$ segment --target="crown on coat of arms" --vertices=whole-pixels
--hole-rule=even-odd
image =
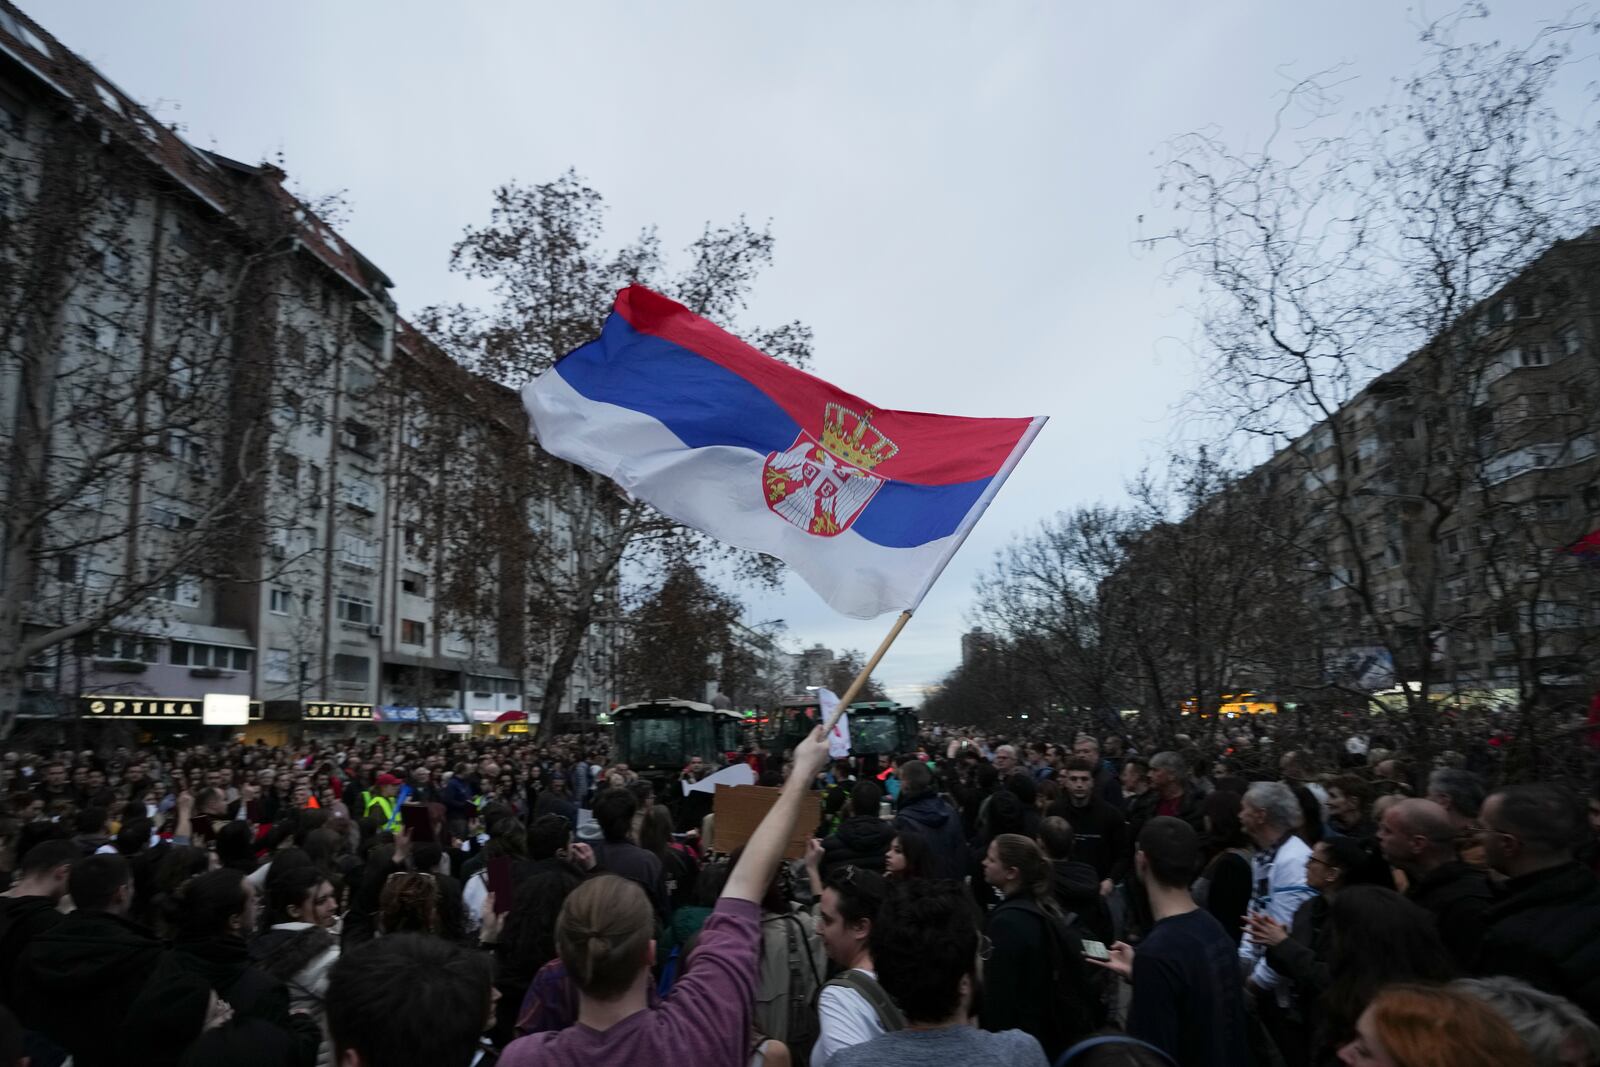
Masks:
[[[898,454],[898,446],[870,424],[872,413],[869,408],[865,414],[859,414],[836,402],[829,402],[826,406],[821,441],[824,448],[847,463],[869,470]]]

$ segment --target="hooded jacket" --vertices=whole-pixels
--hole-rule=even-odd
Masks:
[[[125,1049],[119,1047],[118,1036],[133,1001],[144,987],[164,951],[160,942],[143,928],[114,914],[78,910],[63,917],[61,922],[37,935],[22,952],[15,977],[18,1013],[25,1028],[37,1030],[72,1054],[78,1067],[126,1063]]]
[[[897,832],[903,829],[923,834],[928,843],[935,862],[934,877],[960,881],[967,873],[967,850],[959,815],[937,793],[927,792],[908,799],[902,798],[902,802],[893,824]]]
[[[1088,864],[1068,859],[1052,860],[1052,889],[1054,897],[1064,913],[1076,915],[1078,926],[1109,947],[1115,940],[1113,923],[1109,908],[1100,891],[1100,880],[1094,868]]]
[[[846,865],[850,865],[882,874],[884,870],[887,852],[895,834],[895,827],[875,814],[854,816],[843,821],[836,832],[824,839],[820,871],[825,880],[833,870]]]

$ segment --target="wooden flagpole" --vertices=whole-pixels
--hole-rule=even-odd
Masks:
[[[908,609],[901,613],[880,645],[863,667],[844,694],[840,696],[838,704],[825,726],[824,734],[830,734],[842,715],[865,685],[871,674],[912,616],[912,611]]]

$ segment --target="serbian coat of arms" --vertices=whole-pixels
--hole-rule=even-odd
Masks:
[[[848,529],[886,480],[872,469],[898,453],[898,447],[870,425],[871,411],[859,414],[834,402],[826,405],[821,441],[802,428],[789,449],[768,454],[763,469],[764,497],[769,509],[795,526],[816,536],[834,536]]]

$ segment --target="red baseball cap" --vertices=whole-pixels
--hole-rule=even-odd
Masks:
[[[383,773],[378,776],[377,783],[380,786],[398,786],[403,785],[402,779],[391,774]]]

